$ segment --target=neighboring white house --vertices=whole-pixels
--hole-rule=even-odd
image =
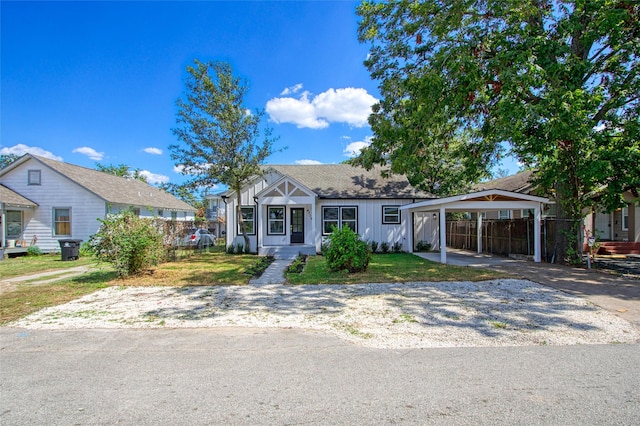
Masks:
[[[0,171],[0,205],[1,209],[0,247],[16,246],[16,241],[25,241],[27,245],[34,243],[44,252],[54,252],[60,249],[58,239],[80,239],[85,241],[100,228],[99,219],[123,209],[133,208],[141,217],[158,217],[177,220],[194,220],[195,209],[167,192],[138,180],[120,177],[94,170],[33,155],[26,154]]]
[[[495,210],[508,208],[533,209],[539,217],[542,203],[549,202],[544,198],[501,191],[486,191],[464,196],[441,199],[411,186],[405,176],[395,175],[384,177],[381,168],[376,167],[369,171],[346,164],[332,165],[274,165],[263,168],[264,175],[253,180],[241,191],[241,209],[251,247],[250,251],[265,254],[279,251],[286,247],[307,254],[314,254],[321,251],[323,240],[331,233],[332,227],[350,227],[366,241],[399,245],[403,251],[414,251],[419,241],[428,243],[437,251],[443,246],[445,230],[444,219],[447,212]],[[229,191],[223,195],[227,209],[227,244],[244,243],[236,219],[236,193]],[[445,250],[441,250],[442,260],[446,262]]]

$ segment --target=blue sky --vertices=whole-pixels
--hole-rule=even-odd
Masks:
[[[285,151],[273,155],[267,162],[272,164],[321,163],[339,163],[358,151],[372,135],[365,118],[380,94],[363,64],[368,48],[357,41],[356,2],[345,1],[291,2],[13,2],[1,1],[1,105],[0,154],[29,152],[92,168],[96,162],[115,165],[124,164],[144,170],[151,183],[170,182],[179,183],[183,180],[169,156],[168,145],[177,142],[170,129],[175,126],[176,100],[183,94],[185,69],[194,59],[226,61],[250,85],[245,107],[265,110],[268,123],[279,138],[276,147],[288,147]],[[515,173],[517,166],[502,166]]]

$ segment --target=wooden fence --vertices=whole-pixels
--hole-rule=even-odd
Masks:
[[[513,219],[511,220],[482,220],[482,247],[484,253],[503,255],[516,254],[534,256],[534,219]],[[447,247],[477,251],[477,221],[447,221]],[[551,219],[543,219],[541,226],[541,256],[544,261],[550,261],[553,255],[554,243],[555,221]]]

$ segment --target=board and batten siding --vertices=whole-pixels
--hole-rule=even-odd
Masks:
[[[100,224],[96,219],[104,217],[106,206],[103,200],[72,181],[47,167],[35,162],[27,161],[2,177],[2,183],[6,186],[38,204],[35,210],[26,210],[23,214],[23,239],[30,243],[36,235],[36,245],[44,252],[56,252],[60,250],[59,239],[81,239],[85,241],[98,230]],[[53,236],[53,208],[71,208],[71,236]],[[41,170],[41,185],[28,185],[28,170]]]

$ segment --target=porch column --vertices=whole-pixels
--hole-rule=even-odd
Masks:
[[[413,254],[414,250],[414,242],[415,222],[414,218],[416,213],[409,211],[409,217],[405,221],[405,231],[407,236],[408,244],[408,252]]]
[[[483,250],[482,241],[482,215],[480,211],[478,211],[477,214],[477,253],[481,254]]]
[[[313,244],[317,253],[318,250],[317,238],[316,227],[316,205],[315,198],[313,198],[311,204],[311,232]]]
[[[541,262],[541,207],[540,203],[535,204],[534,213],[534,262]]]
[[[442,264],[446,264],[446,209],[443,207],[440,208],[439,217],[440,239],[440,261]]]
[[[634,202],[630,202],[629,205],[629,219],[628,240],[632,242],[640,242],[640,205]]]

